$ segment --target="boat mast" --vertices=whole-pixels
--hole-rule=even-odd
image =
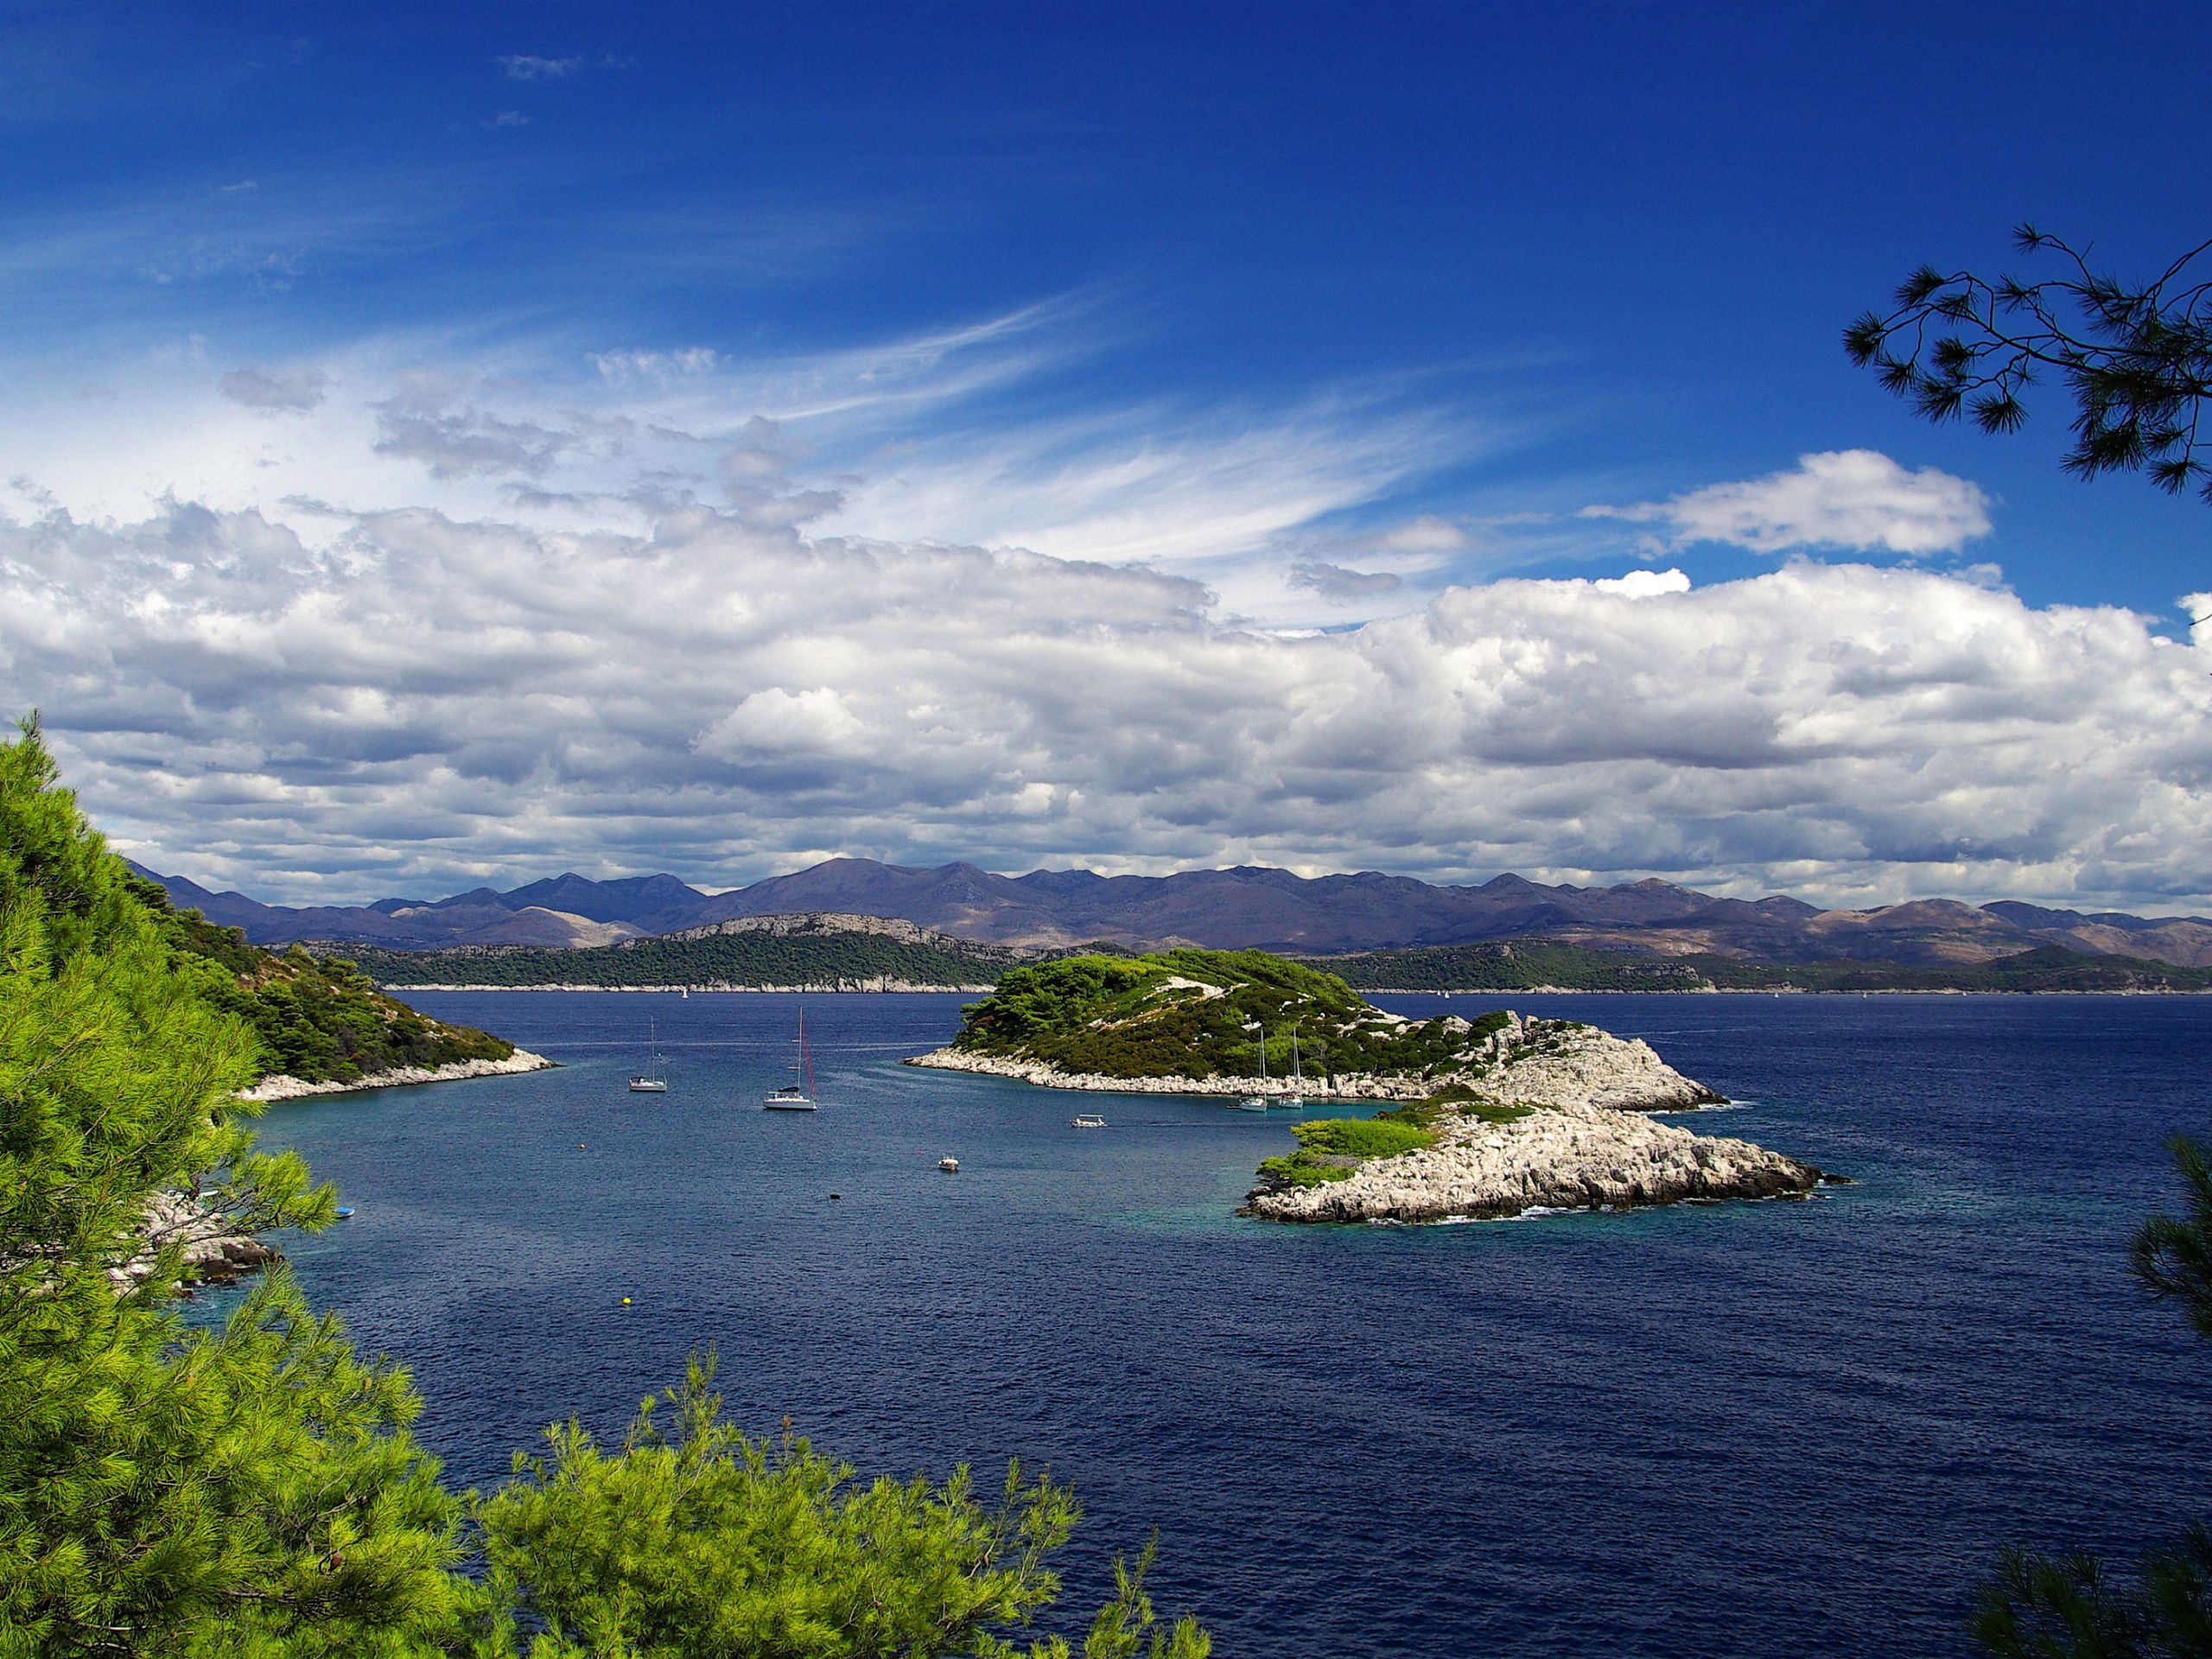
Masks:
[[[808,1098],[811,1101],[816,1096],[814,1076],[811,1069],[810,1052],[805,1037],[804,1010],[803,1006],[799,1010],[798,1042],[801,1064],[804,1071]]]

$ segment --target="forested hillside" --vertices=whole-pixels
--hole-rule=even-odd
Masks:
[[[1885,991],[2195,993],[2212,988],[2212,970],[2125,957],[2089,955],[2050,945],[1985,962],[1925,964],[1842,960],[1774,965],[1707,953],[1660,957],[1595,950],[1537,940],[1516,940],[1488,944],[1370,952],[1315,961],[1351,985],[1370,990],[1488,991],[1543,988],[1616,991],[1766,990],[1851,993]]]
[[[1116,1077],[1254,1077],[1262,1068],[1262,1043],[1269,1075],[1289,1076],[1294,1060],[1318,1077],[1345,1072],[1418,1075],[1443,1066],[1506,1020],[1502,1013],[1472,1023],[1459,1019],[1408,1021],[1371,1007],[1339,977],[1268,953],[1186,949],[1136,957],[1081,956],[1007,971],[992,995],[969,1008],[955,1046],[973,1052],[1042,1060],[1065,1071]]]
[[[510,1042],[472,1027],[436,1020],[384,994],[350,960],[313,957],[296,945],[280,955],[248,944],[238,930],[215,926],[195,911],[174,911],[159,887],[125,874],[129,889],[155,916],[174,949],[219,967],[227,977],[207,977],[205,993],[216,1006],[246,1020],[260,1040],[257,1062],[263,1074],[282,1073],[309,1082],[350,1082],[401,1066],[434,1067],[469,1059],[506,1059],[515,1052]]]

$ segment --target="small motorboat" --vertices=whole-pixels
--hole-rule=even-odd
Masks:
[[[1080,1114],[1071,1119],[1071,1126],[1081,1129],[1104,1128],[1107,1125],[1106,1120],[1101,1116],[1092,1114]]]
[[[950,1156],[944,1156],[938,1160],[937,1166],[941,1172],[950,1173],[957,1173],[960,1166],[957,1159]]]
[[[354,1216],[356,1212],[354,1208],[350,1206],[340,1206],[334,1211],[336,1220],[345,1220],[349,1219]]]

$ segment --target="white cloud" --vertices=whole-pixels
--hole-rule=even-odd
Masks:
[[[525,81],[564,79],[582,69],[583,60],[576,56],[556,58],[529,54],[512,54],[500,57],[498,60],[505,74],[511,79]]]
[[[1929,467],[1910,472],[1879,452],[1857,449],[1803,454],[1796,468],[1751,480],[1707,486],[1666,500],[1621,508],[1592,507],[1584,515],[1662,524],[1672,546],[1712,540],[1771,554],[1798,548],[1828,547],[1916,556],[1952,552],[1991,531],[1988,497],[1975,485]]]
[[[1681,570],[1632,570],[1618,578],[1597,580],[1591,585],[1599,591],[1618,593],[1631,598],[1647,597],[1689,592],[1692,584],[1688,575]]]
[[[612,381],[646,378],[663,378],[679,374],[702,374],[713,371],[721,361],[720,354],[709,347],[696,346],[668,352],[631,350],[587,353],[587,359],[602,378]]]
[[[1325,562],[1306,561],[1293,563],[1288,578],[1289,586],[1312,590],[1331,604],[1357,604],[1394,592],[1403,586],[1403,578],[1390,572],[1362,572]]]
[[[1376,538],[1373,543],[1376,549],[1394,552],[1432,555],[1462,551],[1471,544],[1466,532],[1458,525],[1435,515],[1425,515],[1395,527]]]
[[[240,406],[263,410],[306,411],[318,407],[323,401],[331,379],[327,373],[318,368],[268,372],[245,367],[226,372],[218,384],[221,395]]]
[[[1246,861],[1478,879],[1503,868],[1580,880],[1658,872],[1750,889],[1999,893],[2135,903],[2212,893],[2212,680],[2204,655],[2117,609],[2031,608],[2012,594],[1922,570],[1807,564],[1691,590],[1672,572],[1592,582],[1507,581],[1442,592],[1422,610],[1345,632],[1291,639],[1223,625],[1196,584],[1154,571],[1014,552],[817,536],[690,505],[633,531],[554,530],[407,509],[347,517],[320,541],[253,513],[177,503],[137,523],[80,524],[55,510],[0,525],[0,707],[41,706],[74,783],[124,849],[160,867],[274,897],[353,897],[533,875],[575,862],[738,881],[830,849],[919,862],[965,855],[1007,869],[1073,861],[1136,869]]]

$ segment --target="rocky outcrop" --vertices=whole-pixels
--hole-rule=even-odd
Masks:
[[[181,1246],[188,1278],[199,1284],[226,1284],[283,1259],[278,1250],[248,1234],[226,1215],[188,1193],[169,1192],[156,1195],[148,1202],[143,1229],[144,1248],[128,1264],[111,1271],[110,1276],[120,1289],[142,1282],[153,1272],[159,1253],[173,1244]]]
[[[1448,1112],[1439,1117],[1435,1147],[1364,1161],[1345,1179],[1304,1187],[1268,1177],[1249,1195],[1243,1212],[1264,1219],[1293,1222],[1417,1222],[1515,1217],[1534,1210],[1620,1209],[1683,1201],[1803,1196],[1824,1179],[1815,1166],[1739,1140],[1697,1135],[1636,1113],[1586,1104],[1562,1104],[1500,1123]]]
[[[1478,1093],[1516,1103],[1548,1105],[1584,1104],[1628,1111],[1676,1111],[1725,1103],[1725,1097],[1673,1069],[1642,1039],[1622,1039],[1595,1027],[1570,1021],[1527,1019],[1509,1012],[1505,1026],[1487,1036],[1461,1066],[1431,1084],[1456,1084]]]
[[[1585,1024],[1506,1014],[1504,1026],[1478,1038],[1473,1026],[1453,1016],[1444,1022],[1470,1039],[1455,1060],[1423,1076],[1307,1075],[1300,1090],[1308,1100],[1421,1100],[1452,1086],[1489,1097],[1541,1105],[1591,1104],[1623,1110],[1672,1112],[1722,1102],[1724,1097],[1672,1068],[1642,1039],[1624,1039]],[[951,1046],[906,1060],[906,1065],[1007,1077],[1046,1087],[1093,1091],[1218,1096],[1288,1095],[1295,1085],[1284,1077],[1168,1076],[1136,1077],[1065,1072],[1046,1063],[1018,1057],[992,1056]]]
[[[505,1060],[474,1059],[434,1067],[398,1067],[349,1082],[306,1082],[283,1073],[271,1076],[240,1093],[239,1098],[249,1101],[272,1102],[312,1096],[528,1072],[550,1068],[555,1064],[543,1057],[518,1048]]]

